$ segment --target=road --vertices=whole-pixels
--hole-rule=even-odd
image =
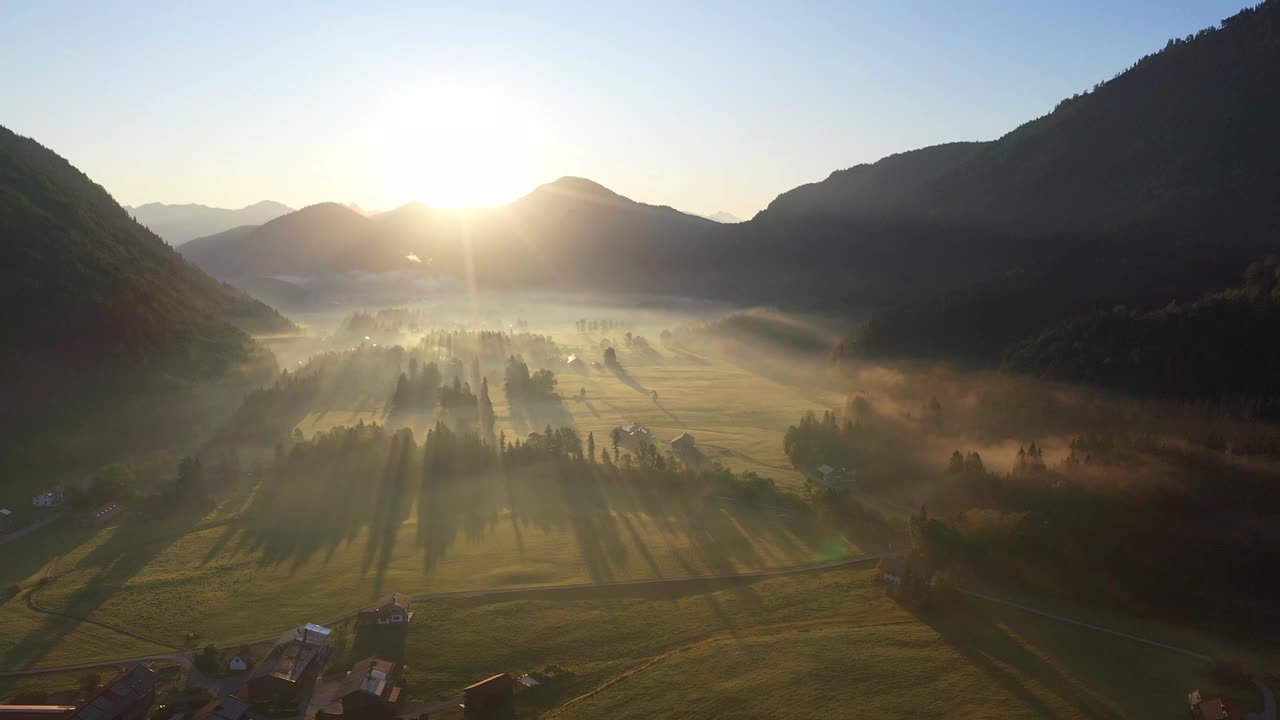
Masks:
[[[834,562],[769,570],[711,575],[693,575],[605,582],[452,591],[414,595],[414,602],[426,602],[445,599],[479,597],[529,593],[561,592],[612,587],[641,586],[669,583],[710,582],[772,577],[824,571],[878,560],[887,553],[876,553]],[[84,670],[103,667],[161,660],[171,660],[192,668],[190,651],[175,653],[171,652],[152,655],[24,670],[0,672],[0,677],[12,677]],[[297,624],[270,635],[226,644],[226,648],[275,640]],[[135,638],[140,637],[133,632],[121,627],[96,621],[80,619]],[[359,609],[355,609],[324,621],[322,625],[333,625],[355,616]],[[56,613],[36,606],[31,609],[41,612]]]
[[[19,539],[44,527],[56,521],[65,515],[67,511],[63,510],[53,515],[38,522],[6,535],[0,537],[0,545]]]

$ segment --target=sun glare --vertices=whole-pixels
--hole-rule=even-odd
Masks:
[[[507,202],[530,190],[540,179],[532,158],[537,136],[533,112],[517,99],[498,90],[441,86],[417,88],[389,100],[374,122],[382,161],[383,195],[396,205],[416,199],[432,206],[458,208],[486,206]]]

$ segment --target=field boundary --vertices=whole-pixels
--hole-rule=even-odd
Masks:
[[[987,595],[972,590],[958,589],[962,594],[996,604],[1002,605],[1060,622],[1115,636],[1148,646],[1181,654],[1207,662],[1212,662],[1213,658],[1208,655],[1185,648],[1164,643],[1074,619],[1069,617],[1044,611],[1025,605]]]

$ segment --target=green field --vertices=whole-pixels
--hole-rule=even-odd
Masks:
[[[775,479],[781,486],[798,488],[804,477],[791,466],[782,449],[782,434],[808,411],[820,413],[843,403],[843,396],[832,392],[803,389],[767,378],[722,359],[668,350],[640,361],[620,351],[620,357],[635,385],[628,384],[609,372],[594,368],[586,375],[558,372],[559,390],[582,438],[593,431],[599,448],[607,445],[611,429],[634,421],[652,430],[658,439],[666,442],[685,431],[693,435],[705,455],[736,471],[751,471]],[[385,423],[385,397],[368,397],[348,408],[329,408],[313,412],[297,423],[305,435],[360,421]],[[513,425],[499,379],[490,378],[493,389],[491,396],[499,419],[498,428],[514,438],[540,429]],[[435,420],[425,415],[409,422],[420,439]],[[599,359],[599,354],[568,346],[568,351],[578,350],[589,359]],[[659,393],[657,402],[636,386]],[[581,389],[586,389],[586,400],[575,399]]]
[[[702,583],[655,587],[601,589],[513,598],[475,598],[422,603],[401,649],[373,644],[351,649],[351,630],[344,632],[346,658],[373,650],[402,654],[409,667],[410,690],[419,698],[447,698],[467,683],[495,672],[524,673],[556,665],[571,674],[518,697],[522,717],[546,710],[555,718],[742,717],[842,717],[855,707],[879,717],[1050,718],[1175,718],[1186,712],[1181,694],[1190,688],[1214,689],[1202,662],[977,601],[916,616],[888,600],[868,569],[838,570],[717,586]]]

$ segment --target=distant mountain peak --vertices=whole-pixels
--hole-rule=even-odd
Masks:
[[[124,208],[128,213],[172,245],[180,245],[195,238],[214,234],[245,225],[260,225],[293,211],[290,207],[275,201],[265,200],[237,209],[213,207],[197,203],[179,204],[168,204],[155,202]]]
[[[620,195],[600,184],[589,179],[575,176],[564,176],[552,182],[544,184],[536,188],[531,194],[546,194],[569,195],[579,197],[591,197],[611,199],[626,199]]]
[[[709,215],[703,215],[699,214],[699,216],[712,221],[724,224],[734,224],[744,222],[742,218],[726,211],[718,211]]]

